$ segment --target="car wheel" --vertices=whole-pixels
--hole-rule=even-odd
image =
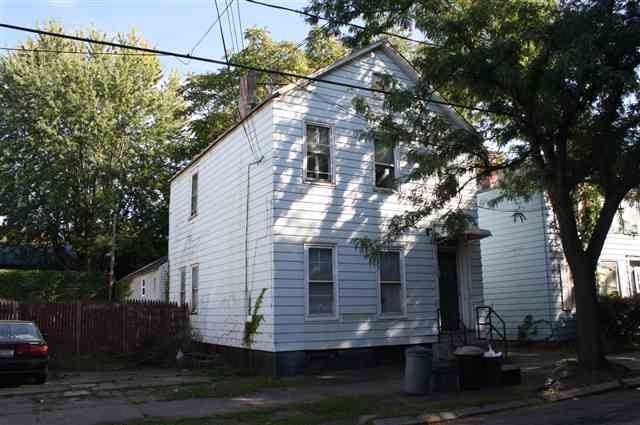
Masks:
[[[47,381],[48,373],[47,369],[46,369],[41,372],[37,374],[34,377],[36,385],[37,384],[43,384]]]

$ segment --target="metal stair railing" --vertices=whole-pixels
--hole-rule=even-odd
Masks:
[[[490,306],[478,306],[476,309],[476,326],[478,339],[486,340],[487,338],[482,336],[481,332],[485,329],[488,331],[488,341],[492,344],[496,339],[494,333],[502,343],[503,347],[503,356],[506,357],[508,352],[508,342],[507,337],[506,324],[502,317]],[[480,312],[485,312],[484,317]]]
[[[468,335],[468,330],[464,324],[463,320],[458,320],[458,329],[454,330],[448,329],[444,329],[442,325],[442,319],[440,309],[437,309],[438,340],[438,342],[442,342],[442,336],[448,336],[449,342],[449,347],[456,348],[456,339],[464,345],[468,345],[467,333]]]

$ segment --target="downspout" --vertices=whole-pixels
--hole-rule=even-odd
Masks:
[[[246,188],[245,211],[245,223],[244,258],[245,262],[244,267],[244,287],[247,315],[246,320],[251,321],[251,300],[249,295],[248,280],[248,266],[249,262],[248,247],[249,214],[250,200],[250,188],[251,166],[260,164],[265,156],[262,156],[258,159],[247,164],[247,183]]]
[[[543,193],[540,194],[541,204],[541,215],[543,227],[543,233],[545,256],[545,271],[547,283],[548,313],[548,318],[551,328],[552,336],[555,331],[555,320],[553,316],[551,289],[552,279],[551,281],[549,254],[550,256],[550,250],[548,242],[547,219],[546,211],[547,211],[545,198]],[[561,293],[561,299],[563,298],[562,291]],[[562,282],[562,277],[560,277],[560,282]]]

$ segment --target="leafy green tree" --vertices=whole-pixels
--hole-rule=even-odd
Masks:
[[[190,75],[183,88],[184,94],[189,103],[188,115],[192,117],[191,125],[195,138],[187,147],[182,157],[189,158],[204,148],[227,128],[238,120],[239,83],[246,70],[224,68],[213,73]],[[316,27],[311,30],[306,40],[306,48],[288,41],[277,42],[272,39],[266,29],[258,28],[247,29],[245,33],[246,47],[229,58],[231,62],[288,72],[305,74],[329,64],[349,52],[338,39],[329,35],[321,28]],[[273,74],[259,73],[257,77],[257,101],[262,100],[272,91],[291,82],[290,78]]]
[[[410,144],[417,167],[408,179],[418,182],[428,180],[434,189],[411,194],[417,211],[394,218],[386,240],[421,222],[425,218],[444,210],[446,222],[459,229],[464,221],[461,212],[446,206],[477,178],[500,170],[503,188],[508,196],[526,196],[544,190],[553,207],[563,248],[575,282],[578,358],[583,372],[597,369],[604,365],[597,308],[596,267],[607,233],[622,200],[640,186],[640,107],[639,98],[640,30],[638,1],[624,0],[564,0],[461,0],[446,2],[436,0],[313,0],[309,10],[340,21],[363,20],[368,28],[353,35],[356,43],[365,42],[383,32],[416,27],[433,45],[420,45],[414,60],[423,80],[412,90],[386,95],[386,113],[377,114],[360,105],[374,123],[370,136]],[[441,115],[433,113],[434,88],[449,100],[479,109],[459,108],[474,129],[453,128]],[[580,199],[589,198],[589,218],[581,217]],[[369,240],[372,250],[377,245]]]
[[[185,104],[179,92],[180,85],[176,74],[164,79],[158,57],[51,37],[44,36],[22,42],[20,51],[0,57],[0,213],[7,218],[0,228],[0,238],[11,244],[22,243],[53,247],[60,253],[70,246],[78,256],[78,261],[68,267],[91,271],[106,271],[106,257],[112,245],[112,229],[115,221],[122,260],[139,261],[166,252],[168,179],[175,170],[175,149],[181,142],[185,124],[182,116]],[[84,34],[94,38],[144,46],[148,45],[133,31],[113,37],[93,30]],[[138,264],[118,263],[122,273]],[[49,23],[46,30],[62,32],[60,25]],[[55,53],[51,51],[78,52],[74,53]]]

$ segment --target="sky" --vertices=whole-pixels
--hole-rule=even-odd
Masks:
[[[140,35],[158,49],[188,53],[216,19],[215,0],[0,0],[0,22],[29,27],[33,27],[53,19],[61,23],[67,32],[87,28],[93,25],[98,30],[109,33],[126,32],[134,26]],[[243,0],[239,1],[241,20],[244,28],[255,26],[268,28],[276,40],[300,41],[306,37],[309,27],[299,15],[252,4]],[[217,65],[193,61],[185,64],[176,58],[161,57],[165,71],[176,70],[183,76],[189,73],[201,73],[216,70]],[[194,53],[200,56],[221,59],[224,55],[219,28],[217,24],[202,42]],[[0,47],[15,47],[30,34],[0,28]],[[273,3],[299,9],[306,5],[306,0],[266,0]],[[223,19],[226,40],[229,45],[231,36],[225,15]],[[220,10],[224,9],[225,3],[233,0],[218,0]]]

